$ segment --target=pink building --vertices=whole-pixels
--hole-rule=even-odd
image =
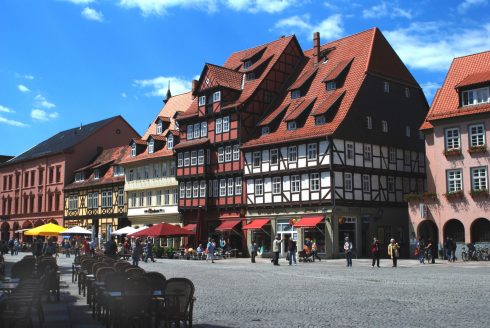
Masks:
[[[115,117],[63,131],[42,142],[23,153],[4,163],[0,164],[0,240],[7,240],[13,237],[22,239],[22,234],[17,231],[34,227],[50,222],[62,225],[63,219],[64,187],[71,182],[74,170],[91,162],[103,148],[109,148],[124,145],[132,138],[139,137],[138,133],[120,116]]]
[[[490,243],[490,200],[488,190],[488,169],[490,158],[486,140],[490,139],[490,51],[454,59],[442,88],[438,90],[425,122],[421,128],[426,137],[427,181],[429,193],[422,195],[412,195],[409,208],[411,237],[430,238],[441,246],[446,238],[450,237],[458,243]]]

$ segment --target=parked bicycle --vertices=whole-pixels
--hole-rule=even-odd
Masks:
[[[462,251],[462,257],[463,261],[488,261],[490,256],[490,252],[489,248],[485,247],[481,247],[475,248],[472,244],[468,244],[467,247],[463,246]]]

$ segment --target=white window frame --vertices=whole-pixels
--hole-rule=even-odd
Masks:
[[[409,150],[405,150],[404,153],[404,164],[406,165],[410,165],[411,163],[411,152]]]
[[[200,180],[200,196],[201,198],[205,198],[206,196],[206,189],[207,189],[206,185],[206,181],[202,180],[201,182]]]
[[[254,152],[253,153],[252,164],[254,168],[257,168],[261,166],[262,158],[262,152],[260,151],[256,151]]]
[[[173,134],[169,134],[167,138],[167,147],[169,150],[173,149],[174,141],[174,139]]]
[[[350,192],[353,190],[353,184],[352,173],[348,172],[345,172],[344,175],[344,190]]]
[[[200,126],[201,130],[201,137],[207,137],[208,131],[207,126],[207,122],[201,122]]]
[[[367,129],[371,130],[372,128],[372,117],[370,116],[366,116],[366,125]]]
[[[395,180],[394,176],[388,176],[387,179],[387,188],[388,192],[395,192]]]
[[[279,149],[275,148],[277,149],[271,149],[270,152],[270,164],[273,165],[278,165],[279,161]]]
[[[149,154],[153,154],[154,152],[154,140],[152,139],[151,138],[148,142],[148,152]]]
[[[387,133],[388,133],[388,122],[386,120],[382,120],[381,122],[382,128],[382,132]]]
[[[456,169],[452,170],[447,170],[446,172],[446,176],[447,192],[450,193],[461,191],[463,190],[463,176],[462,169]]]
[[[281,194],[282,181],[281,177],[273,177],[272,180],[272,194],[276,195]]]
[[[372,161],[372,148],[370,144],[364,144],[363,147],[364,153],[363,151],[364,160],[370,162]]]
[[[291,185],[291,192],[294,193],[299,193],[301,190],[301,179],[300,175],[293,175],[290,177]]]
[[[234,179],[232,178],[228,178],[227,185],[227,196],[233,196],[234,190]]]
[[[487,167],[474,167],[470,169],[471,173],[472,189],[474,191],[484,190],[488,190],[488,171]]]
[[[195,139],[199,139],[200,138],[201,130],[200,125],[201,127],[200,123],[195,123],[194,126],[194,134],[193,138]]]
[[[229,132],[230,130],[230,118],[229,116],[225,116],[224,118],[223,116],[223,122],[222,120],[223,126],[223,132]]]
[[[168,176],[167,163],[168,162],[162,162],[161,165],[161,174],[162,172],[161,176],[164,177]]]
[[[192,182],[187,182],[186,185],[186,198],[190,199],[191,197],[192,199]]]
[[[312,144],[308,144],[308,160],[316,160],[318,157],[318,148],[316,143]]]
[[[218,163],[223,163],[224,161],[224,149],[223,147],[219,147],[218,150]]]
[[[363,192],[368,193],[366,192],[371,192],[371,180],[370,175],[368,175],[364,174],[363,176],[362,174],[362,188]]]
[[[198,165],[203,165],[204,163],[204,151],[205,150],[201,149],[199,150],[198,151]]]
[[[193,124],[188,124],[187,127],[186,139],[188,140],[192,140],[194,136],[193,128],[194,128]]]
[[[296,121],[288,121],[287,124],[287,130],[292,131],[292,130],[296,130],[297,128],[297,126]]]
[[[236,177],[235,180],[235,195],[241,195],[242,193],[242,178],[240,177]]]
[[[263,179],[255,179],[254,188],[255,196],[263,196]]]
[[[161,134],[163,131],[163,122],[160,120],[158,120],[157,125],[156,133],[159,134]]]
[[[326,85],[326,90],[328,91],[337,89],[336,88],[336,81],[334,80],[332,81],[328,81]]]
[[[270,133],[270,129],[269,126],[263,126],[261,129],[261,135],[266,135]]]
[[[96,180],[100,179],[100,171],[99,169],[95,169],[94,172],[94,179]]]
[[[292,90],[291,93],[291,99],[296,99],[301,97],[301,90],[299,89],[294,89],[296,90]]]
[[[227,187],[226,179],[220,179],[219,182],[219,196],[221,197],[225,197],[226,195],[226,190],[227,192],[226,185]]]
[[[457,126],[456,128],[449,128],[445,129],[444,136],[445,134],[445,144],[446,150],[456,150],[461,149],[461,135],[460,130]]]
[[[323,115],[318,115],[320,116],[315,116],[315,125],[321,125],[326,123],[326,117]]]
[[[185,183],[183,182],[181,182],[179,186],[180,195],[179,193],[180,199],[184,199],[185,197],[186,188],[185,187]]]
[[[354,149],[354,143],[350,142],[349,142],[347,143],[346,144],[346,158],[349,159],[354,159],[355,154]]]
[[[222,129],[222,120],[221,118],[217,118],[215,121],[215,134],[221,134],[223,132]]]
[[[203,96],[199,96],[198,105],[200,106],[204,106],[206,103],[206,97],[204,94]]]
[[[114,165],[113,172],[113,176],[115,177],[119,176],[123,176],[125,172],[123,167],[120,165]]]
[[[157,206],[161,206],[162,204],[162,190],[157,190],[156,193],[156,204]]]
[[[183,165],[183,153],[178,153],[178,167],[182,167]]]
[[[190,166],[190,153],[188,152],[184,152],[184,167],[186,167]]]
[[[463,107],[468,106],[486,103],[490,102],[490,88],[488,87],[483,87],[481,88],[473,89],[464,91],[461,93],[462,105]]]
[[[132,143],[131,148],[131,157],[136,157],[136,143]]]
[[[320,174],[316,172],[312,172],[314,173],[310,173],[309,181],[310,185],[310,191],[320,191]]]
[[[221,92],[219,91],[217,91],[213,93],[213,102],[219,102],[221,99]]]
[[[124,206],[124,190],[123,188],[119,188],[118,191],[118,206],[120,207]]]
[[[390,147],[388,151],[389,151],[389,163],[396,163],[397,161],[397,149],[393,147]]]
[[[219,197],[220,188],[219,184],[219,180],[213,180],[213,193],[214,197]]]
[[[163,204],[165,205],[169,205],[170,203],[170,189],[166,189],[163,194],[164,194],[163,197],[164,195],[164,200]]]
[[[225,162],[231,162],[232,160],[232,147],[230,146],[226,146],[225,149]]]
[[[234,145],[233,148],[233,159],[234,161],[238,161],[240,158],[240,152],[239,145]]]
[[[193,198],[198,198],[199,196],[199,183],[198,181],[194,181],[193,184]]]
[[[486,144],[485,135],[485,128],[484,124],[473,124],[475,125],[470,125],[468,129],[469,133],[469,139],[470,147],[484,146]]]
[[[191,161],[190,165],[192,166],[196,166],[197,164],[197,151],[193,150],[195,151],[191,151]]]
[[[297,154],[297,146],[289,146],[288,149],[288,162],[293,163],[293,162],[297,162],[298,157]]]

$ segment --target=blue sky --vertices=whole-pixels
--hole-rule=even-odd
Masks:
[[[222,64],[230,53],[271,41],[283,35],[296,34],[304,50],[311,48],[313,31],[320,31],[322,43],[376,26],[380,28],[425,91],[430,104],[436,88],[441,85],[453,57],[490,50],[490,0],[436,1],[421,0],[405,1],[370,1],[343,0],[329,1],[257,0],[0,0],[0,132],[5,142],[0,143],[0,154],[17,155],[61,130],[120,114],[142,134],[161,107],[169,80],[174,94],[190,89],[191,80],[199,75],[205,62]]]

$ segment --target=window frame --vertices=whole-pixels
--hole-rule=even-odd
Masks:
[[[366,127],[368,130],[372,130],[372,116],[368,116],[370,115],[366,116]]]
[[[348,192],[352,192],[353,190],[353,176],[351,172],[345,172],[344,175],[344,191]],[[348,183],[349,181],[349,185]]]
[[[446,191],[447,193],[451,193],[458,192],[463,190],[463,170],[461,169],[449,169],[447,170],[446,171]],[[458,173],[460,177],[454,177],[456,176],[451,177],[451,174],[455,174]],[[450,185],[453,184],[453,186]],[[460,187],[459,189],[457,188]]]
[[[217,156],[218,163],[224,163],[224,147],[219,147],[217,153],[218,153]]]
[[[201,198],[205,198],[206,196],[206,191],[207,189],[206,182],[205,180],[201,180],[200,183],[200,188],[199,197]]]
[[[291,120],[293,121],[288,121],[287,124],[287,130],[289,131],[293,131],[297,129],[297,124],[295,120]]]
[[[231,162],[232,160],[232,146],[230,145],[226,146],[225,147],[225,162]]]
[[[291,193],[297,193],[301,192],[301,176],[299,175],[293,175],[290,177],[291,189]]]
[[[228,178],[227,181],[227,196],[234,196],[234,187],[235,185],[234,178]]]
[[[195,150],[191,151],[190,159],[191,158],[190,166],[196,166],[197,164],[197,152],[198,151]]]
[[[223,122],[222,120],[223,126],[223,130],[222,128],[223,133],[225,132],[229,132],[230,130],[230,118],[229,116],[225,116],[224,118],[223,116]]]
[[[362,177],[362,189],[363,193],[370,193],[371,191],[371,176],[367,174],[363,174]]]
[[[204,95],[200,96],[199,95],[198,102],[198,106],[202,106],[206,105],[206,96]]]
[[[363,147],[363,155],[364,161],[372,162],[372,146],[369,144],[364,144]]]
[[[252,154],[252,167],[255,168],[259,168],[261,167],[262,159],[262,152],[260,151],[254,151]]]
[[[233,146],[233,155],[232,157],[233,161],[239,161],[240,157],[240,149],[238,144]]]
[[[296,163],[298,160],[298,148],[295,144],[295,146],[288,146],[288,163]],[[294,153],[294,157],[292,156]],[[292,151],[293,149],[294,151],[294,152]]]
[[[186,136],[186,140],[193,140],[194,132],[194,126],[193,124],[189,124],[187,125]]]
[[[275,148],[270,150],[270,165],[278,165],[279,163],[279,149],[277,148]],[[275,161],[272,160],[275,158]]]
[[[242,178],[240,177],[236,177],[235,180],[235,195],[241,195],[242,193]]]
[[[170,133],[167,138],[167,149],[171,150],[172,148],[173,150],[174,141],[174,137],[172,133]]]
[[[295,90],[291,90],[291,99],[297,99],[301,97],[301,90],[299,89],[293,89]]]
[[[198,152],[198,160],[197,164],[199,165],[203,165],[204,163],[204,149],[199,149]]]
[[[200,128],[201,132],[200,133],[200,137],[207,137],[208,134],[207,123],[206,121],[200,123]]]
[[[485,146],[486,144],[486,136],[485,125],[482,123],[478,123],[476,124],[472,124],[468,126],[468,130],[469,138],[468,136],[469,145],[470,147],[474,147]],[[478,132],[474,133],[472,130],[475,128],[481,128],[482,132]],[[474,137],[476,137],[476,143],[473,142]],[[482,142],[480,144],[480,138]]]
[[[273,195],[277,195],[281,194],[282,190],[282,181],[281,177],[273,177],[272,180],[272,193]]]
[[[307,160],[311,161],[312,160],[317,160],[318,158],[318,144],[316,143],[311,143],[307,145]]]
[[[216,118],[215,121],[215,134],[221,134],[223,132],[222,127],[222,118]]]
[[[310,191],[312,191],[316,192],[321,190],[321,180],[320,173],[318,172],[312,172],[311,174],[310,172],[309,181]]]
[[[444,129],[444,141],[445,149],[446,151],[453,150],[460,150],[461,148],[461,132],[459,127],[450,127],[452,128],[448,128]],[[457,135],[455,138],[454,134],[457,130]],[[449,134],[452,133],[451,137]],[[450,146],[451,143],[451,148]]]
[[[383,133],[388,133],[388,122],[386,120],[382,120],[381,123],[382,129],[381,129]]]
[[[479,166],[477,167],[472,167],[470,168],[471,186],[471,190],[474,191],[484,191],[484,190],[488,191],[488,167],[486,166]],[[477,171],[483,171],[485,176],[481,176],[475,177],[474,174]],[[477,178],[481,181],[478,184],[480,185],[479,188],[475,188],[475,184]],[[484,187],[481,186],[482,179],[484,179]]]
[[[227,183],[226,179],[220,179],[219,182],[219,197],[226,197],[227,189]]]
[[[221,100],[221,91],[217,91],[213,93],[213,103],[216,102],[222,101]]]
[[[264,194],[263,183],[263,179],[255,179],[254,184],[254,195],[257,196],[263,196]]]

